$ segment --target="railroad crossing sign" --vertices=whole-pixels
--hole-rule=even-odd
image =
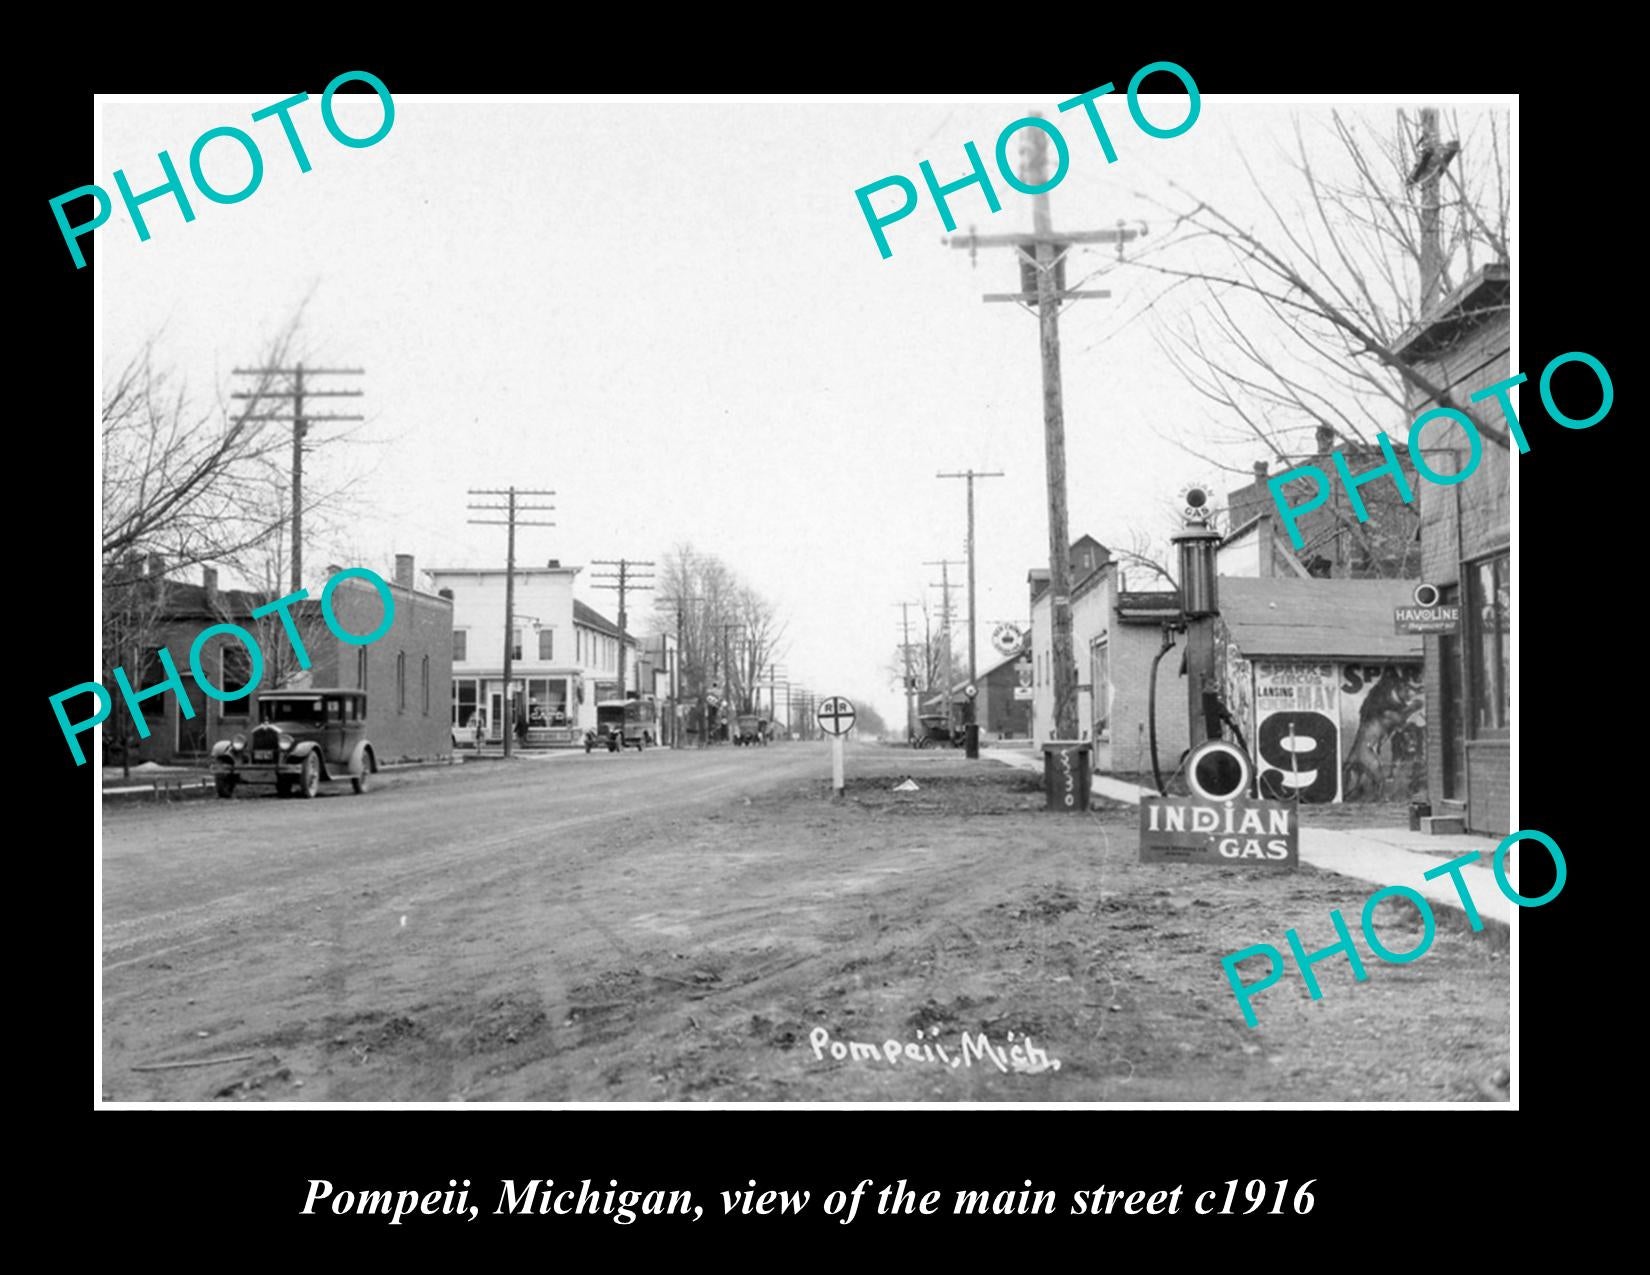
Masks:
[[[823,732],[834,737],[845,736],[853,727],[856,716],[856,709],[846,697],[828,697],[821,704],[816,713],[816,721]]]

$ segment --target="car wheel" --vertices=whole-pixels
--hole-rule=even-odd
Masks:
[[[306,799],[313,799],[318,795],[320,788],[321,769],[319,754],[314,751],[305,756],[299,781],[299,795]]]
[[[221,773],[214,776],[216,794],[219,799],[228,799],[233,797],[236,784],[236,777],[231,773]]]
[[[366,793],[369,787],[371,764],[371,758],[370,754],[363,759],[362,770],[360,774],[351,776],[352,791],[357,795]]]

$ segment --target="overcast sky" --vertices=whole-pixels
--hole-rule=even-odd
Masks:
[[[122,208],[95,235],[104,369],[163,327],[161,355],[204,394],[249,360],[309,293],[300,352],[309,362],[362,367],[364,424],[349,445],[311,458],[316,482],[359,481],[334,533],[305,547],[308,564],[388,566],[399,551],[427,566],[503,564],[503,528],[466,525],[468,487],[554,488],[557,526],[521,532],[519,561],[656,558],[681,541],[718,556],[774,601],[791,622],[787,669],[818,692],[871,696],[892,723],[904,715],[899,692],[888,685],[902,599],[917,600],[940,575],[923,560],[964,557],[964,484],[936,479],[936,470],[999,469],[1007,476],[977,485],[982,665],[991,621],[1027,617],[1026,570],[1048,564],[1037,321],[1014,304],[982,304],[981,294],[1018,288],[1008,251],[955,252],[925,191],[916,213],[887,228],[893,257],[880,258],[853,191],[896,172],[923,186],[918,161],[929,158],[943,181],[965,174],[964,142],[974,140],[988,164],[1000,128],[1035,109],[1055,117],[1059,93],[964,101],[486,102],[397,95],[393,131],[370,149],[345,149],[324,131],[317,86],[293,115],[314,169],[301,175],[273,120],[252,125],[248,114],[297,90],[285,85],[235,101],[102,100],[97,182],[113,192],[116,167],[141,191],[162,180],[154,153],[166,148],[184,173],[191,143],[208,128],[235,123],[260,140],[266,167],[261,188],[234,206],[193,199],[198,219],[186,225],[169,199],[144,205],[153,238],[141,244]],[[1088,284],[1112,288],[1113,299],[1078,303],[1061,320],[1072,533],[1126,547],[1133,527],[1162,540],[1172,529],[1175,492],[1197,478],[1235,486],[1159,436],[1180,435],[1199,447],[1210,432],[1205,408],[1163,360],[1152,334],[1174,307],[1138,314],[1160,281],[1125,267]],[[1100,107],[1119,156],[1110,166],[1076,113],[1057,119],[1071,147],[1071,171],[1051,197],[1056,227],[1091,229],[1144,220],[1161,233],[1172,180],[1257,226],[1266,220],[1239,153],[1266,175],[1298,116],[1319,137],[1328,106],[1277,106],[1205,96],[1197,124],[1177,140],[1152,140],[1133,127],[1120,92]],[[1003,211],[992,215],[975,188],[952,197],[959,225],[991,232],[1030,229],[1032,200],[995,181]],[[245,162],[231,142],[207,150],[207,176],[230,191],[245,183]],[[353,134],[371,133],[380,108],[369,98],[339,101],[339,121]],[[1072,260],[1070,284],[1116,258],[1097,246]],[[1173,123],[1185,99],[1146,100],[1147,115]],[[614,598],[580,583],[580,596],[611,616]],[[1397,102],[1366,110],[1390,126]]]

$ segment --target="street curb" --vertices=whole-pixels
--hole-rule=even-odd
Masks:
[[[115,788],[104,788],[100,790],[102,800],[107,803],[128,804],[144,801],[163,802],[196,799],[215,791],[215,782],[211,776],[186,779],[157,779],[147,783]],[[461,760],[442,760],[387,763],[379,766],[379,773],[431,769],[447,769],[460,765]]]

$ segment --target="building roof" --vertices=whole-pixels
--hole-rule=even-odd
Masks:
[[[1232,639],[1246,657],[1292,657],[1362,660],[1420,659],[1423,651],[1422,637],[1394,633],[1394,608],[1412,604],[1413,580],[1380,580],[1222,577],[1219,583],[1219,611]]]
[[[1218,547],[1223,548],[1232,544],[1256,527],[1261,521],[1269,516],[1265,511],[1253,515],[1226,535],[1221,541]]]
[[[159,614],[165,618],[218,618],[225,615],[244,618],[255,608],[269,601],[270,595],[257,591],[226,589],[217,590],[215,599],[202,584],[187,583],[166,579]],[[152,587],[153,576],[142,582]]]
[[[983,682],[989,677],[1026,657],[1024,651],[1018,651],[1013,654],[999,658],[996,662],[978,670],[976,682]],[[954,685],[952,689],[953,699],[960,697],[970,682],[965,673]],[[926,705],[943,702],[944,698],[944,690],[935,692],[927,699],[922,702]]]
[[[1401,336],[1392,351],[1408,363],[1432,359],[1449,350],[1474,329],[1491,320],[1509,323],[1507,304],[1510,291],[1508,264],[1499,262],[1486,265],[1468,277]]]
[[[614,637],[619,637],[618,627],[592,608],[578,599],[574,599],[574,622]],[[626,634],[626,641],[632,645],[641,646],[640,639],[634,634]]]
[[[507,568],[500,566],[446,566],[421,568],[423,572],[433,577],[465,575],[476,576],[504,576]],[[584,569],[579,566],[540,566],[519,564],[514,567],[514,573],[517,577],[539,575],[576,575]]]

